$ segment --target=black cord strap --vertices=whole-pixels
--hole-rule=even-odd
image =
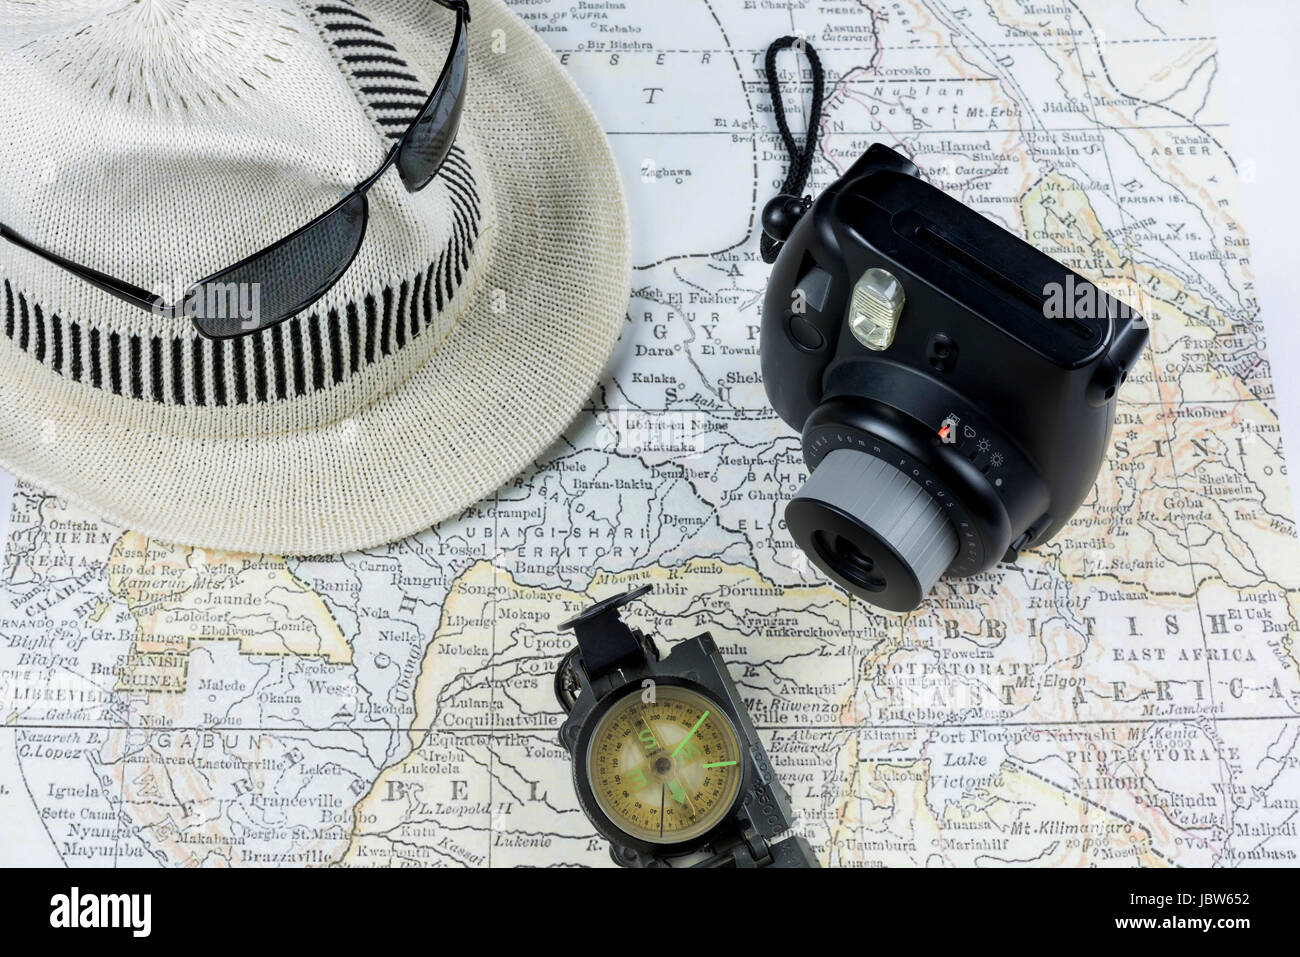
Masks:
[[[801,38],[786,36],[774,42],[767,51],[765,65],[767,80],[779,131],[791,157],[790,169],[779,196],[764,210],[764,231],[760,245],[764,262],[771,264],[775,261],[782,245],[794,223],[810,203],[810,199],[800,199],[812,169],[818,143],[824,99],[825,74],[819,55],[810,43]],[[813,82],[813,98],[811,111],[808,118],[806,143],[801,150],[790,130],[777,71],[777,55],[787,48],[805,53],[810,64]]]

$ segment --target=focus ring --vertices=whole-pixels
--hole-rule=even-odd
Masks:
[[[873,455],[841,448],[825,456],[786,512],[792,533],[817,564],[843,586],[876,605],[895,611],[912,610],[931,589],[958,554],[959,542],[950,520],[926,490],[898,469]]]

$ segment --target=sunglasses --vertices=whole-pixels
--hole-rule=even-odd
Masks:
[[[458,15],[450,52],[433,91],[418,116],[390,151],[380,168],[346,195],[336,205],[290,235],[191,287],[179,303],[170,304],[144,289],[69,260],[38,246],[0,222],[0,237],[56,265],[114,297],[161,316],[190,318],[202,336],[212,339],[226,339],[254,333],[290,320],[318,300],[341,279],[357,256],[367,230],[369,215],[368,192],[394,164],[406,189],[413,194],[425,189],[438,174],[456,139],[466,96],[468,69],[467,29],[470,21],[469,0],[433,0]],[[259,300],[253,316],[247,317],[247,309],[227,308],[244,290],[256,290]]]

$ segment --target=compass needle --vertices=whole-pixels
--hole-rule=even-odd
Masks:
[[[695,734],[698,729],[702,725],[709,715],[709,711],[705,710],[693,727],[692,727],[687,735],[677,746],[673,753],[674,758]]]
[[[639,733],[638,738],[646,747],[646,752],[647,756],[652,756],[656,751],[661,750],[658,741],[658,737],[655,733],[653,728],[645,717],[644,708],[638,707],[637,712],[639,718],[649,735],[648,739]]]

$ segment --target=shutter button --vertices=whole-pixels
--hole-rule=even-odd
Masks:
[[[824,338],[818,329],[804,316],[796,314],[791,316],[789,331],[791,338],[799,347],[809,351],[816,351],[824,345]]]

